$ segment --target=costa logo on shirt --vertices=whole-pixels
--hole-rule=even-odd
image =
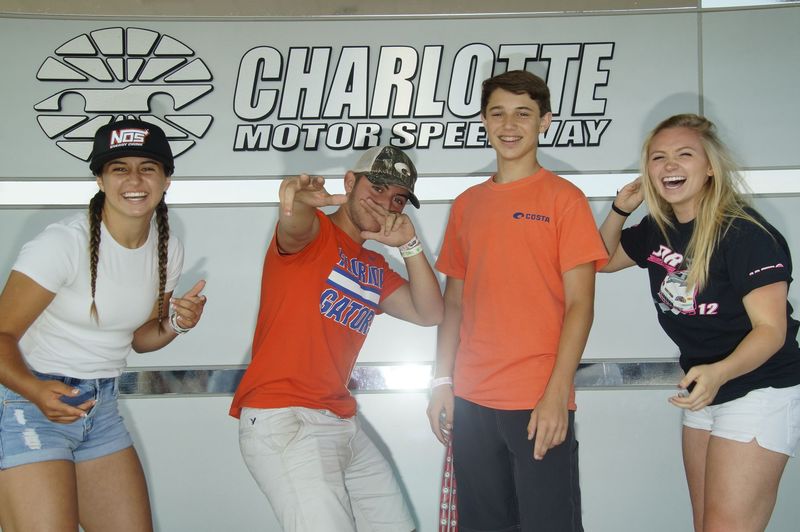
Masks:
[[[149,133],[147,129],[130,128],[126,129],[122,129],[111,131],[110,148],[114,148],[122,146],[143,146]]]
[[[551,222],[550,221],[550,217],[545,215],[534,213],[515,212],[512,216],[513,219],[518,220],[539,221],[547,223]]]

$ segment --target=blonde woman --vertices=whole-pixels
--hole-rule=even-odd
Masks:
[[[680,364],[686,374],[679,384],[682,391],[669,401],[683,410],[683,454],[696,531],[763,531],[770,520],[781,476],[789,456],[794,456],[800,435],[800,352],[796,338],[799,322],[792,318],[787,296],[792,267],[789,249],[783,236],[750,207],[738,191],[738,173],[709,119],[687,113],[667,118],[648,136],[642,151],[642,177],[620,189],[600,230],[612,258],[603,271],[611,272],[635,265],[648,269],[652,294],[661,326],[680,349]],[[644,199],[650,212],[638,225],[622,230],[625,219]]]
[[[52,224],[22,248],[0,297],[0,395],[3,401],[0,411],[0,527],[5,532],[37,530],[76,531],[79,523],[85,531],[152,531],[152,522],[145,478],[132,441],[117,408],[118,380],[130,351],[147,352],[161,348],[197,324],[205,302],[202,280],[181,298],[170,298],[182,269],[183,251],[179,240],[170,237],[165,196],[174,167],[172,152],[161,128],[138,120],[124,120],[105,125],[97,131],[90,166],[100,190],[90,203],[89,211]]]

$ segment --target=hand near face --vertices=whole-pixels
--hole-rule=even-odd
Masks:
[[[622,187],[617,193],[614,203],[618,208],[627,212],[634,212],[644,200],[644,193],[641,182],[641,177],[638,178]]]
[[[347,196],[340,194],[330,194],[324,187],[325,179],[320,176],[310,176],[302,173],[301,175],[288,177],[283,180],[280,186],[279,193],[279,197],[281,213],[287,216],[291,216],[295,202],[316,208],[333,205],[340,205],[346,202]]]
[[[362,206],[368,215],[372,217],[380,226],[380,230],[374,232],[366,231],[361,231],[361,237],[365,239],[371,239],[382,243],[388,246],[396,247],[407,243],[415,236],[416,232],[414,227],[409,217],[404,214],[389,211],[369,198],[360,200]]]

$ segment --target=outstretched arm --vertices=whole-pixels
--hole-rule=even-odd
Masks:
[[[619,243],[623,226],[627,217],[611,209],[599,230],[609,256],[609,261],[600,271],[605,272],[614,272],[634,265],[635,263],[627,254]],[[620,189],[612,205],[625,212],[631,213],[643,202],[643,192],[641,186],[640,177]]]
[[[298,176],[287,177],[282,181],[279,191],[280,210],[277,231],[277,240],[280,251],[284,253],[290,254],[299,252],[315,238],[319,231],[319,222],[316,216],[316,208],[331,205],[339,205],[345,203],[347,196],[339,194],[333,195],[328,193],[324,187],[324,178],[320,176],[311,176],[302,174]]]

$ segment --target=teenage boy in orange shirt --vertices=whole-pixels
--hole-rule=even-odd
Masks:
[[[434,435],[445,444],[452,429],[460,531],[503,531],[507,530],[569,532],[582,531],[576,440],[574,433],[574,376],[592,324],[595,272],[607,262],[607,255],[585,196],[572,184],[541,167],[537,161],[538,135],[548,130],[552,118],[546,82],[526,71],[512,71],[484,80],[480,115],[497,158],[497,172],[490,179],[465,191],[453,203],[442,249],[435,267],[447,276],[444,319],[438,330],[437,364],[428,414]]]

